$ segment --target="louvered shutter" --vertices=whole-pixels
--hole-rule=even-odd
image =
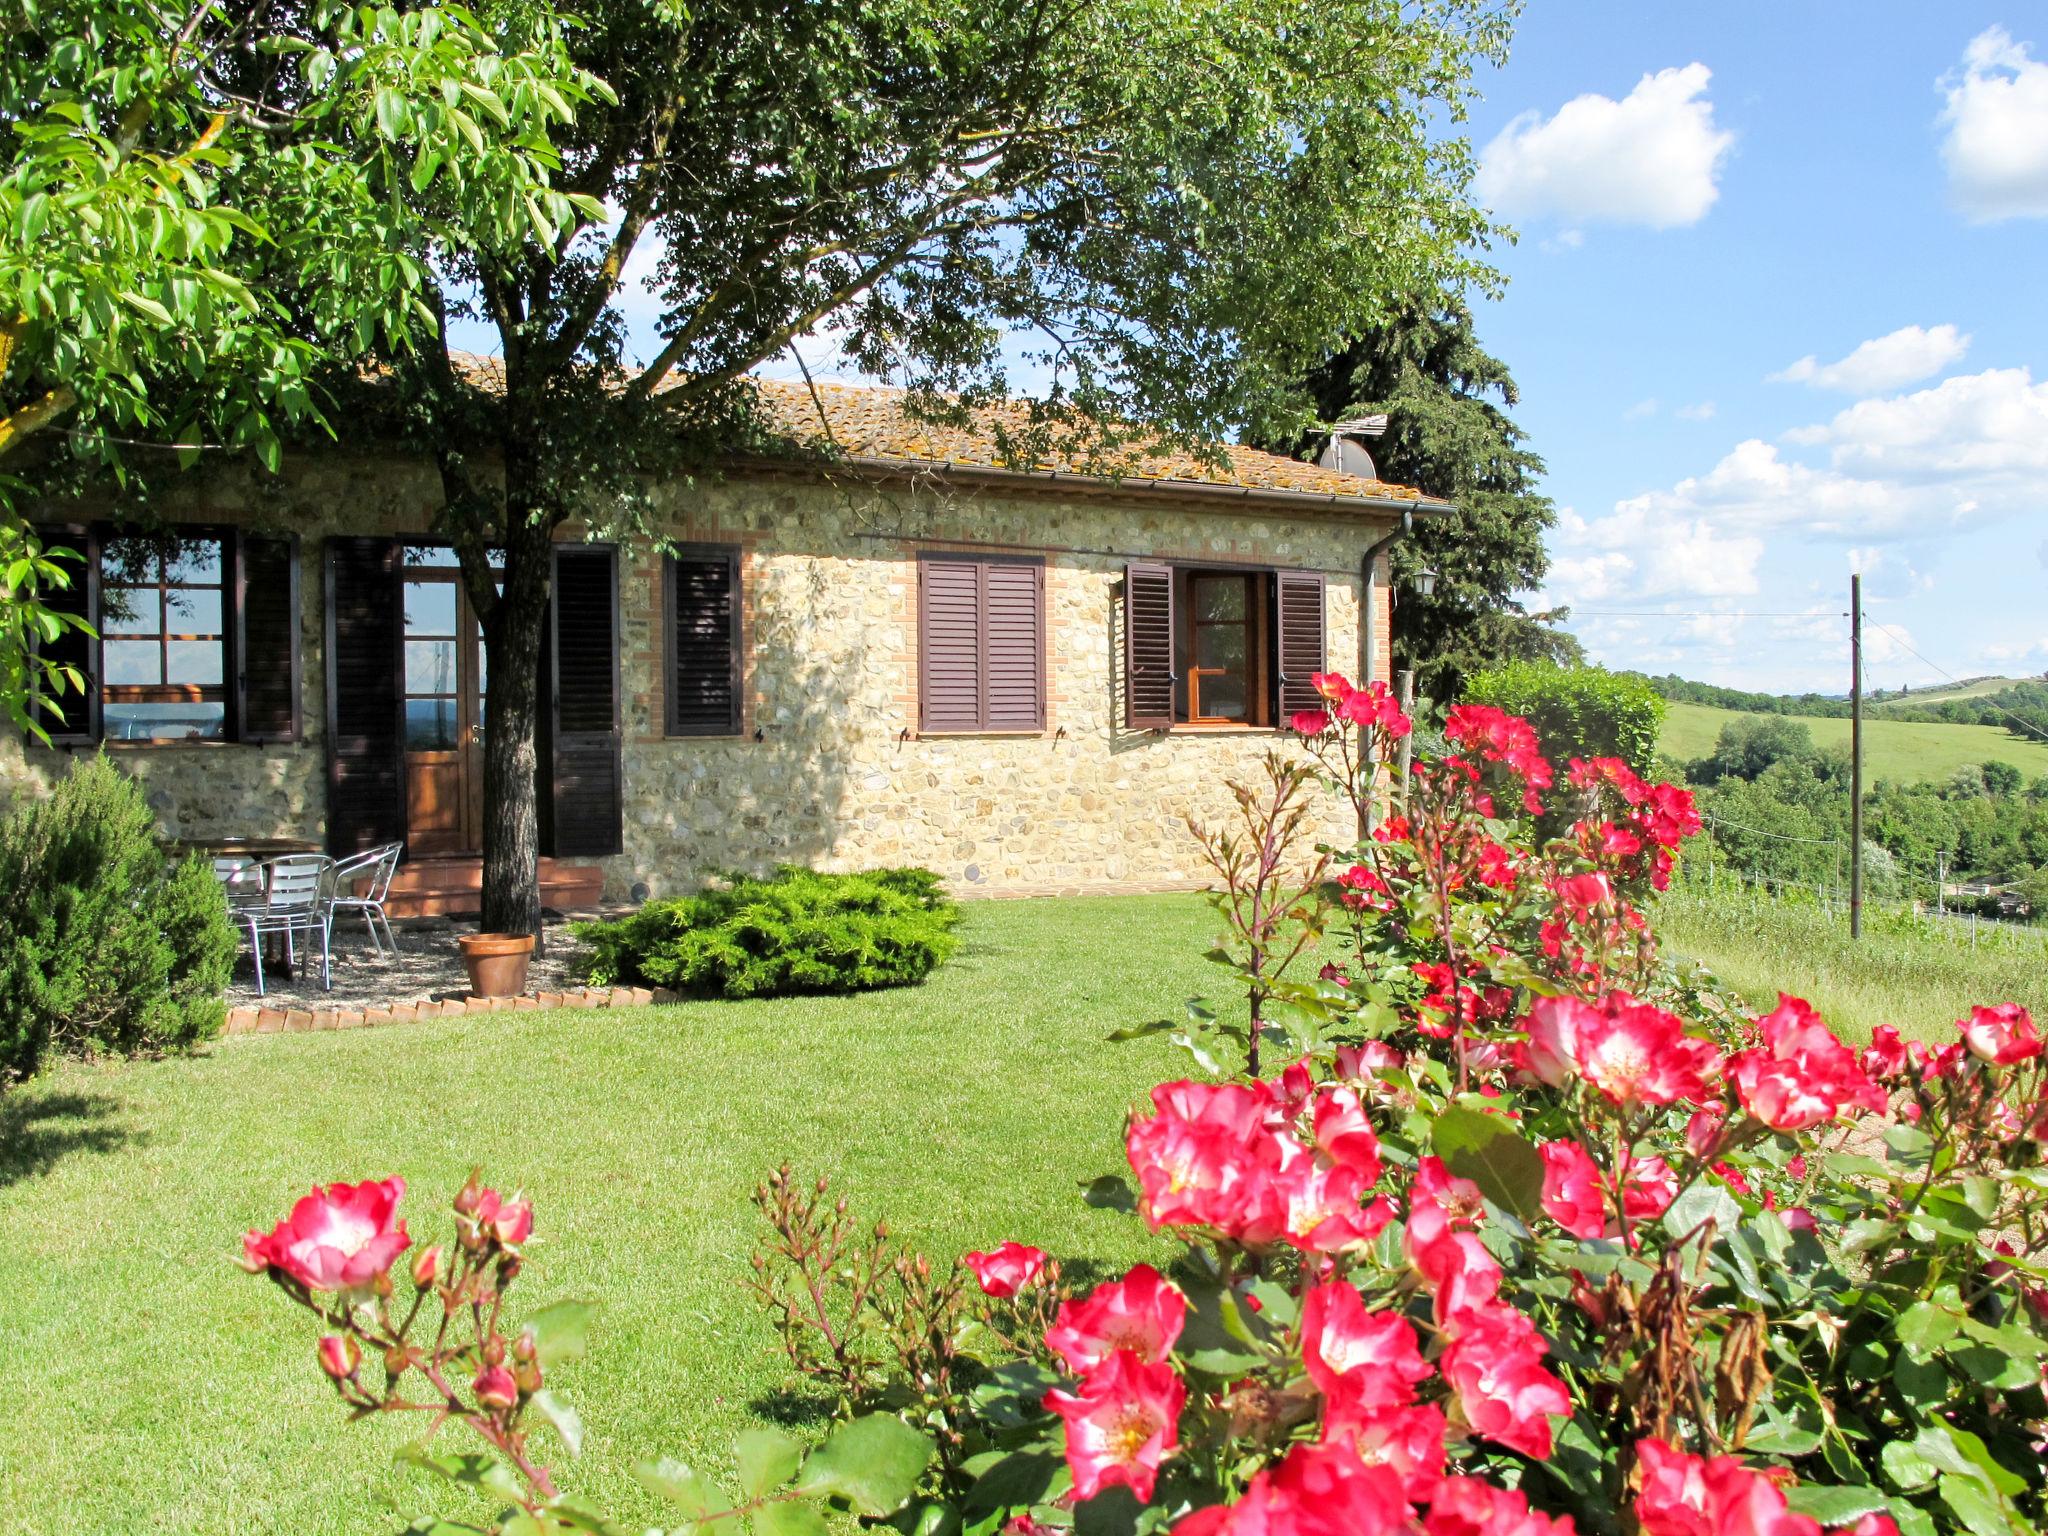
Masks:
[[[568,545],[555,550],[551,668],[552,852],[565,858],[617,854],[622,846],[622,745],[619,702],[617,577],[615,551],[603,545]]]
[[[666,559],[665,600],[667,618],[666,733],[671,736],[734,735],[742,730],[742,681],[740,571],[738,550],[686,548]]]
[[[1134,563],[1126,565],[1124,599],[1126,724],[1130,729],[1170,729],[1174,722],[1175,684],[1175,609],[1173,571],[1164,564]]]
[[[1277,574],[1278,687],[1279,713],[1283,723],[1292,713],[1320,708],[1322,701],[1310,679],[1315,674],[1325,670],[1325,578],[1322,574],[1283,570]]]
[[[94,635],[69,625],[54,642],[35,641],[37,655],[54,664],[76,668],[83,683],[83,694],[69,690],[51,699],[64,716],[61,722],[45,711],[36,713],[54,745],[82,745],[98,741],[101,727],[100,646]],[[38,528],[37,536],[44,549],[68,549],[80,559],[58,561],[70,577],[70,586],[39,591],[39,601],[51,612],[72,615],[94,624],[98,610],[99,564],[98,538],[88,529],[73,527]]]
[[[927,732],[970,731],[984,728],[985,695],[982,659],[982,563],[971,559],[928,555],[920,559],[919,656],[920,729]]]
[[[1034,560],[992,560],[982,564],[984,728],[993,731],[1043,729],[1045,724],[1044,665],[1043,561]]]
[[[297,742],[301,735],[300,695],[301,680],[299,545],[296,536],[266,537],[240,533],[235,540],[236,560],[233,676],[239,680],[235,715],[238,739],[251,743]]]
[[[405,783],[399,678],[402,629],[398,542],[384,538],[330,537],[326,549],[324,607],[329,850],[338,858],[405,838]]]

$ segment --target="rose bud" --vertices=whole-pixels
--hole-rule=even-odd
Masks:
[[[480,1169],[474,1169],[454,1200],[453,1207],[458,1216],[473,1217],[480,1207],[485,1192],[480,1181]]]
[[[437,1244],[430,1246],[418,1255],[413,1266],[412,1275],[416,1288],[424,1290],[432,1286],[438,1271],[441,1249]]]
[[[519,1200],[501,1204],[492,1220],[492,1227],[498,1242],[508,1247],[516,1247],[527,1240],[532,1232],[533,1212],[530,1201]]]
[[[512,1344],[512,1356],[517,1361],[530,1361],[537,1358],[537,1346],[532,1332],[530,1328],[521,1332]]]
[[[352,1337],[328,1335],[319,1339],[317,1348],[320,1366],[324,1373],[337,1382],[344,1381],[354,1376],[360,1364],[360,1348]]]
[[[396,1345],[387,1350],[384,1361],[387,1378],[394,1381],[405,1373],[414,1362],[414,1351],[405,1345]]]
[[[517,1361],[513,1369],[513,1380],[522,1394],[530,1396],[539,1391],[542,1384],[542,1373],[538,1363],[530,1359]]]
[[[494,1333],[485,1340],[482,1349],[482,1356],[486,1366],[495,1367],[501,1365],[506,1357],[506,1346],[502,1337]]]
[[[487,1366],[474,1377],[472,1387],[479,1404],[488,1409],[502,1409],[512,1407],[518,1398],[518,1386],[511,1372],[500,1366]]]

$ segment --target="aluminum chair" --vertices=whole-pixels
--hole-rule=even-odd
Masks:
[[[231,908],[258,903],[263,899],[262,879],[259,860],[248,854],[225,854],[214,857],[211,862],[212,872],[221,885]]]
[[[332,872],[333,894],[330,906],[330,928],[334,916],[349,911],[357,911],[362,915],[379,957],[384,954],[387,940],[394,955],[398,948],[383,906],[404,847],[402,841],[352,856],[335,865]],[[366,890],[359,895],[352,890],[354,883],[366,877],[369,881]]]
[[[249,936],[259,995],[265,995],[262,950],[264,937],[281,933],[285,938],[287,963],[295,963],[294,935],[318,936],[322,953],[322,989],[331,990],[330,941],[333,862],[323,854],[294,854],[276,858],[261,867],[266,885],[261,903],[231,908],[230,919]]]

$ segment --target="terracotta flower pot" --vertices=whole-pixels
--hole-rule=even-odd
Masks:
[[[471,995],[488,998],[517,996],[524,993],[530,960],[535,941],[533,935],[481,933],[459,935],[458,943],[469,978]]]

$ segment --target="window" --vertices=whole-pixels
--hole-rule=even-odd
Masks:
[[[1046,722],[1044,560],[1025,557],[976,557],[928,552],[920,557],[918,627],[920,730],[932,733],[959,731],[1043,731]]]
[[[670,736],[722,736],[739,734],[742,729],[742,702],[740,550],[724,546],[683,546],[664,560],[666,734]]]
[[[1314,707],[1317,696],[1309,679],[1324,668],[1324,577],[1314,572],[1233,569],[1134,562],[1126,567],[1124,595],[1126,720],[1132,729],[1169,730],[1176,726],[1257,728],[1274,726],[1296,710]]]
[[[100,590],[103,676],[102,728],[108,740],[218,740],[226,734],[228,606],[226,545],[218,537],[163,539],[116,538],[104,545]]]
[[[66,699],[62,728],[51,728],[52,744],[71,746],[97,742],[294,742],[300,738],[299,554],[296,538],[207,529],[176,529],[148,536],[74,527],[42,529],[44,541],[75,551],[84,567],[57,601],[92,622],[99,634],[69,631],[52,646],[53,657],[77,668],[87,683],[87,700]]]

